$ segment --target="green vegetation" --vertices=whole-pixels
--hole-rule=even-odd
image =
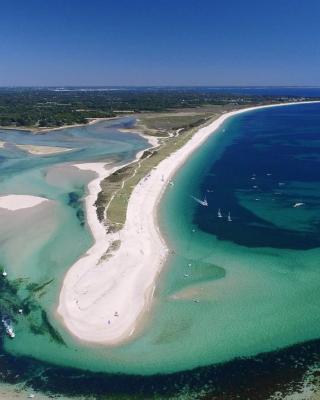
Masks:
[[[109,259],[113,256],[113,253],[117,251],[120,247],[121,246],[121,242],[120,240],[116,240],[112,242],[107,250],[102,256],[99,261],[99,263],[100,263]]]
[[[196,118],[191,122],[187,114],[185,121],[182,114],[179,117],[179,127],[180,131],[175,135],[171,135],[161,139],[158,148],[146,150],[141,159],[126,166],[120,169],[105,179],[101,184],[102,191],[99,194],[96,203],[98,219],[105,222],[108,232],[115,232],[122,228],[125,221],[128,202],[134,188],[142,178],[148,175],[152,169],[156,167],[161,161],[185,144],[193,135],[200,125],[210,122],[219,116],[226,108],[220,107],[219,111],[209,118],[201,113],[196,115]],[[174,127],[176,128],[176,115],[173,114],[171,120],[169,114],[164,121],[166,128],[170,130]],[[152,120],[153,130],[155,122],[158,130],[163,128],[159,120],[161,116],[156,122],[155,118]],[[107,219],[105,220],[105,210],[107,210]],[[144,124],[148,124],[148,120],[144,120]]]
[[[185,88],[168,89],[152,88],[104,90],[100,90],[89,88],[0,88],[0,126],[41,128],[48,127],[58,127],[67,125],[88,123],[88,118],[94,118],[109,117],[131,113],[150,112],[164,112],[169,110],[195,108],[211,105],[222,106],[228,104],[235,106],[244,105],[249,105],[254,103],[288,101],[293,99],[287,97],[283,97],[248,95],[244,96],[238,94],[216,93],[211,90],[203,88]]]

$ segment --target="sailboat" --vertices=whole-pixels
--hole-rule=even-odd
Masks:
[[[302,202],[298,202],[294,204],[293,207],[293,208],[297,208],[302,206],[305,204]]]
[[[218,217],[218,218],[222,218],[223,217],[221,211],[219,207],[218,211],[218,215],[217,213]]]
[[[208,202],[205,196],[204,200],[199,199],[193,196],[191,196],[192,198],[200,204],[204,206],[208,206]]]
[[[232,222],[231,215],[229,211],[228,215],[228,219],[227,217],[228,222]]]

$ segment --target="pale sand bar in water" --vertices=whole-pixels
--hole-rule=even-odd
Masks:
[[[25,145],[22,144],[20,145],[17,144],[16,146],[21,149],[28,152],[29,153],[35,155],[45,155],[56,154],[64,152],[72,151],[74,149],[70,148],[57,147],[51,146],[47,146]]]
[[[46,198],[38,197],[39,196],[23,195],[18,195],[10,194],[12,195],[0,196],[0,208],[4,208],[8,210],[13,211],[21,209],[33,207],[38,205],[48,200]]]
[[[184,163],[191,154],[201,145],[230,117],[244,112],[261,108],[274,107],[278,105],[271,105],[244,109],[224,114],[207,126],[199,129],[185,145],[164,160],[145,178],[134,188],[128,205],[126,221],[122,231],[112,234],[106,234],[105,228],[98,221],[94,204],[100,190],[100,181],[115,170],[105,170],[102,164],[79,164],[78,168],[95,170],[99,176],[89,184],[89,194],[86,200],[87,217],[95,242],[88,252],[71,267],[65,277],[60,295],[58,311],[66,326],[73,335],[86,341],[110,345],[118,344],[130,338],[136,327],[137,322],[147,308],[152,298],[157,277],[166,259],[168,252],[166,245],[159,231],[156,216],[157,205],[168,183],[175,173]],[[121,240],[121,245],[111,258],[104,260],[100,259],[114,240]],[[279,104],[278,106],[282,106],[296,103]]]

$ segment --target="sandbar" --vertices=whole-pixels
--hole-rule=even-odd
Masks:
[[[50,146],[42,146],[32,145],[24,144],[26,145],[21,144],[21,145],[16,144],[16,148],[17,147],[31,154],[36,155],[45,155],[56,154],[64,152],[72,151],[74,149],[68,148]]]
[[[36,206],[46,201],[49,201],[45,198],[36,196],[27,195],[23,195],[9,194],[11,195],[0,196],[0,208],[3,208],[12,211],[28,208]]]

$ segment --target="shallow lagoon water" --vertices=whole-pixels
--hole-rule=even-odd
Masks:
[[[197,151],[175,177],[175,185],[167,190],[159,212],[162,230],[173,253],[164,271],[156,293],[155,303],[149,315],[145,328],[137,339],[120,347],[111,349],[93,348],[73,340],[53,317],[59,285],[67,265],[57,261],[53,267],[57,272],[56,284],[49,287],[41,304],[51,316],[51,322],[60,333],[66,345],[55,343],[49,335],[31,335],[26,321],[19,322],[17,332],[21,341],[5,341],[5,349],[17,355],[29,355],[53,363],[98,371],[142,374],[165,373],[190,369],[200,366],[225,362],[238,357],[250,356],[320,337],[319,299],[318,236],[319,173],[317,169],[318,164],[320,124],[319,105],[300,105],[250,112],[231,119]],[[54,254],[59,254],[67,239],[62,229],[57,231],[48,246]],[[19,187],[21,180],[30,179],[33,194],[39,194],[39,177],[34,170],[34,180],[18,175],[12,185]],[[209,207],[200,207],[190,196],[208,197]],[[71,206],[70,226],[75,225],[74,234],[81,226]],[[82,227],[83,247],[90,245],[90,236]],[[303,208],[292,208],[293,204],[298,201],[307,203]],[[218,207],[225,216],[222,220],[217,218]],[[230,224],[225,217],[229,210],[233,220]],[[65,187],[58,196],[66,197]],[[9,193],[10,185],[4,190]],[[61,213],[66,212],[62,206]]]

